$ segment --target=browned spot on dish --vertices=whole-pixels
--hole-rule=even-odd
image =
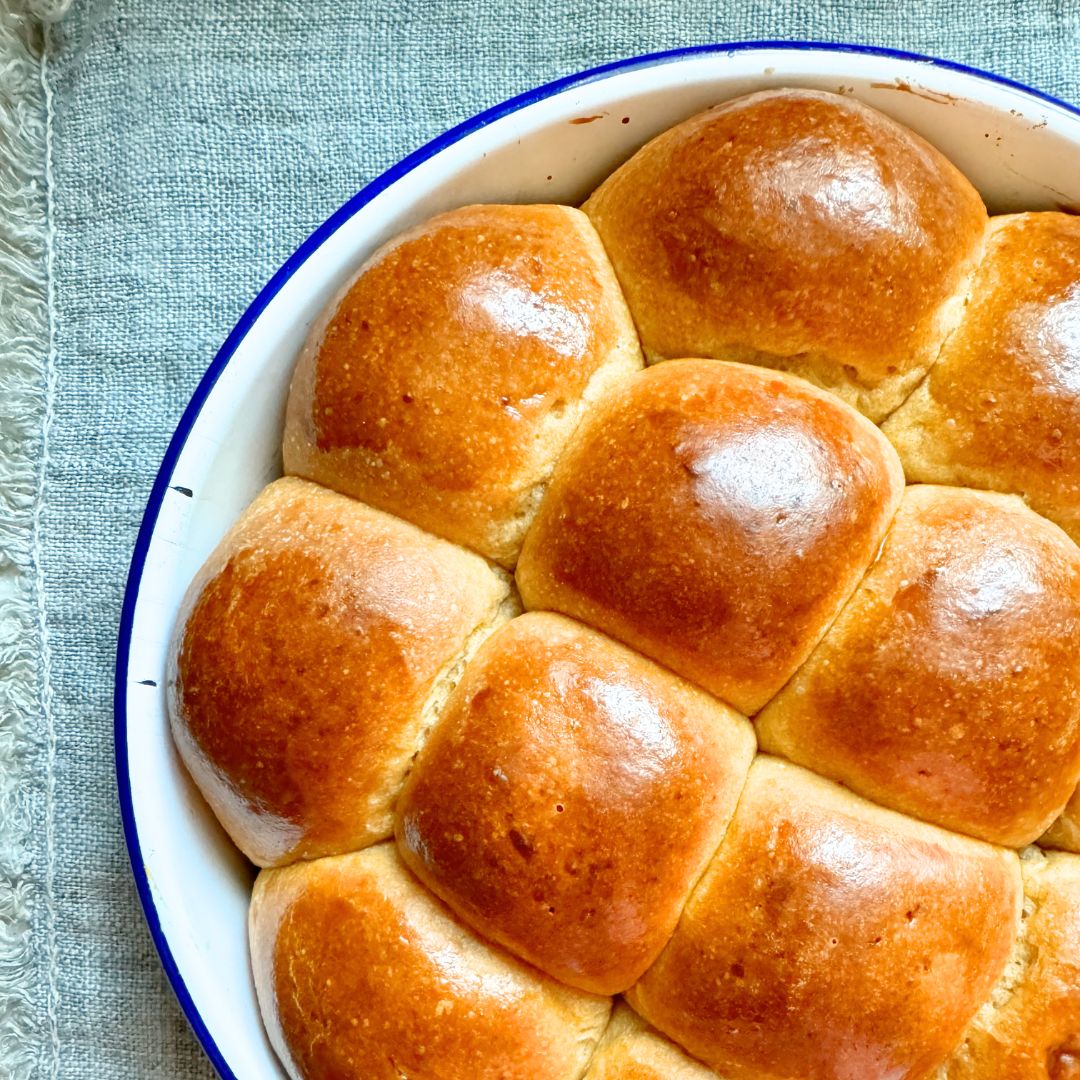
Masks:
[[[604,118],[604,114],[598,114],[589,116],[574,118],[569,121],[570,124],[575,125],[587,124]]]
[[[942,92],[932,91],[922,87],[915,87],[905,80],[898,79],[890,83],[872,83],[870,88],[877,89],[893,90],[913,95],[935,103],[944,104],[954,104],[959,100],[955,96]]]

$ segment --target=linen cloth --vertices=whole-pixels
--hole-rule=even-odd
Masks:
[[[35,970],[34,1076],[72,1078],[206,1078],[213,1075],[171,997],[138,908],[121,834],[113,773],[111,697],[116,633],[125,575],[143,505],[170,434],[200,374],[248,302],[289,252],[336,207],[382,169],[458,120],[530,86],[610,59],[684,44],[745,39],[798,38],[884,44],[973,63],[1080,103],[1080,3],[1076,0],[797,2],[793,0],[613,0],[592,6],[579,0],[382,0],[94,0],[78,4],[45,43],[45,80],[52,97],[51,139],[53,395],[40,509],[41,579],[48,667],[34,720],[41,726],[26,768],[35,826],[24,875],[35,911],[28,960]]]

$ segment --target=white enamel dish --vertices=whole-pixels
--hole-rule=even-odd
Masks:
[[[791,85],[851,93],[920,132],[955,162],[979,188],[992,211],[1062,208],[1080,212],[1080,110],[995,76],[928,58],[856,47],[770,43],[709,46],[627,60],[549,84],[480,114],[414,153],[358,193],[299,248],[252,303],[203,377],[177,428],[151,493],[133,556],[119,635],[115,691],[116,760],[123,822],[134,874],[152,935],[180,1003],[216,1069],[225,1078],[280,1078],[283,1074],[263,1034],[248,965],[245,918],[253,872],[227,839],[185,774],[169,738],[164,695],[167,645],[185,585],[232,522],[265,484],[279,474],[282,416],[290,371],[309,325],[330,296],[376,246],[403,228],[442,210],[473,202],[580,202],[602,178],[651,136],[711,104],[754,90]]]

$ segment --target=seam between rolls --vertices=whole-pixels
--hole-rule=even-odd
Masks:
[[[879,430],[910,401],[928,381],[933,371],[939,364],[948,344],[965,323],[975,290],[976,281],[986,259],[990,238],[997,216],[990,216],[987,221],[977,255],[962,291],[963,302],[959,309],[959,315],[943,336],[935,353],[923,376],[915,382],[911,389],[895,407],[875,422]]]
[[[421,725],[416,735],[414,751],[399,782],[394,800],[394,807],[413,770],[417,758],[443,717],[450,697],[464,676],[469,665],[485,641],[503,625],[521,613],[521,603],[511,574],[504,569],[489,563],[491,571],[505,587],[505,591],[496,601],[489,612],[476,623],[450,661],[439,671],[421,706]],[[392,827],[389,839],[393,842],[394,833]]]
[[[1029,940],[1031,920],[1037,916],[1044,898],[1029,890],[1029,883],[1023,869],[1024,859],[1022,853],[1017,855],[1019,864],[1020,893],[1018,899],[1017,923],[1012,945],[1000,972],[983,1001],[971,1017],[949,1055],[941,1064],[933,1080],[947,1080],[949,1065],[964,1055],[972,1033],[981,1030],[992,1031],[994,1018],[1006,1011],[1037,960],[1038,950]],[[1022,851],[1032,851],[1031,844]]]
[[[634,985],[642,979],[655,964],[677,934],[691,900],[722,850],[737,816],[747,789],[750,773],[762,752],[756,731],[750,721],[746,720],[754,740],[754,752],[747,766],[734,807],[727,821],[717,844],[687,890],[676,923],[653,962],[639,978]],[[629,1004],[625,996],[632,987],[618,995]]]
[[[758,737],[757,720],[765,710],[783,694],[824,645],[831,632],[861,591],[871,573],[881,559],[908,489],[914,485],[908,484],[905,477],[905,483],[871,560],[864,567],[855,584],[831,619],[827,623],[802,662],[794,669],[785,681],[757,710],[747,715],[753,727],[756,739]],[[765,753],[786,760],[793,760],[776,751],[762,747],[758,738],[758,753]]]
[[[609,997],[609,1009],[606,1021],[599,1031],[581,1068],[570,1080],[585,1080],[591,1069],[606,1035],[612,1024],[618,1004],[622,999],[621,994]]]

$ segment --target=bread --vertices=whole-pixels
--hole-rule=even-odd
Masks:
[[[840,401],[786,374],[712,360],[668,362],[629,377],[583,424],[562,457],[522,552],[516,579],[526,607],[555,609],[602,629],[699,684],[745,713],[754,713],[782,686],[812,649],[871,563],[902,493],[903,475],[892,449],[872,425]]]
[[[1031,848],[1021,861],[1025,895],[1023,928],[1005,977],[979,1012],[962,1043],[941,1073],[940,1080],[1073,1080],[1080,1075],[1080,857],[1055,853],[1044,855]]]
[[[250,940],[256,989],[270,1041],[292,1077],[351,1077],[380,1080],[422,1076],[437,1080],[578,1080],[609,1017],[610,1000],[565,988],[484,944],[459,923],[405,872],[391,845],[380,845],[358,853],[261,872],[255,886],[250,914]]]
[[[284,441],[285,470],[342,491],[511,566],[557,454],[582,415],[612,381],[642,365],[641,353],[630,317],[606,255],[588,219],[576,208],[541,206],[472,206],[442,214],[398,237],[375,253],[313,328],[292,380]]]
[[[942,342],[957,321],[984,238],[988,218],[978,194],[953,165],[918,136],[851,97],[786,88],[743,96],[693,117],[655,138],[603,183],[584,206],[608,250],[650,359],[704,356],[766,364],[788,370],[830,390],[878,421],[900,404],[937,357]]]
[[[718,853],[688,903],[676,933],[655,964],[629,993],[629,1001],[647,1020],[729,1080],[783,1077],[795,1080],[922,1077],[946,1059],[1005,968],[1019,923],[1021,887],[1017,856],[877,807],[798,767],[763,756],[754,762],[734,819]]]
[[[958,331],[947,341],[938,364],[913,395],[885,424],[884,430],[900,452],[909,480],[964,485],[1020,494],[1038,511],[1080,539],[1080,217],[1043,211],[993,218],[985,257],[976,276],[969,308]]]
[[[553,206],[464,207],[418,225],[373,254],[312,327],[291,384],[283,446],[286,470],[243,516],[190,586],[175,632],[168,689],[173,736],[192,777],[236,843],[259,866],[250,922],[254,979],[272,1046],[297,1080],[1080,1080],[1080,557],[1074,453],[1080,340],[1077,224],[1052,212],[992,219],[965,178],[921,139],[848,96],[779,89],[720,105],[648,143],[578,210]]]
[[[169,686],[173,736],[184,762],[235,844],[258,866],[357,849],[391,834],[391,808],[410,762],[465,656],[498,618],[509,587],[479,557],[431,537],[405,523],[306,482],[289,478],[276,481],[254,502],[215,551],[189,589],[178,621]]]
[[[880,803],[956,830],[1016,848],[1034,841],[1060,813],[1080,779],[1080,551],[1056,526],[1034,514],[1016,497],[944,487],[909,487],[878,559],[811,658],[756,720],[762,747],[807,766]]]
[[[598,633],[556,615],[535,613],[511,621],[486,641],[452,695],[439,726],[418,759],[397,807],[396,837],[406,864],[472,928],[571,986],[604,994],[625,990],[644,972],[670,937],[689,892],[717,848],[736,806],[756,745],[749,723],[704,693]]]
[[[714,1080],[716,1074],[684,1053],[674,1044],[646,1024],[627,1006],[619,1004],[615,1009],[583,1080]]]

